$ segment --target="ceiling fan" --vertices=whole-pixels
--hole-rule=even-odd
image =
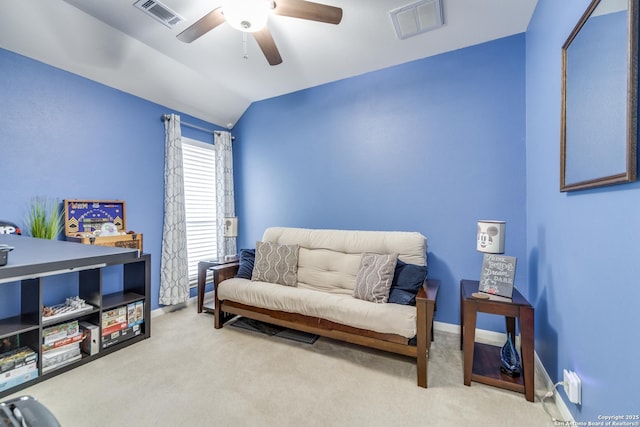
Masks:
[[[301,0],[228,0],[222,1],[222,5],[213,10],[176,36],[178,39],[189,44],[226,21],[233,27],[245,33],[252,33],[269,64],[273,66],[282,63],[282,59],[272,36],[266,24],[270,13],[278,15],[339,25],[342,18],[342,8]]]

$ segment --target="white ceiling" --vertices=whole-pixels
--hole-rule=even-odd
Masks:
[[[389,11],[413,2],[408,0],[315,0],[343,8],[343,20],[338,26],[274,15],[270,16],[268,25],[283,59],[283,64],[270,67],[252,37],[247,42],[249,59],[242,59],[242,34],[225,23],[190,44],[179,41],[175,36],[205,14],[219,6],[219,0],[159,0],[186,19],[171,30],[133,6],[134,0],[0,0],[0,47],[32,58],[221,126],[235,123],[253,102],[449,51],[524,32],[538,0],[443,0],[445,26],[402,41],[396,37]]]

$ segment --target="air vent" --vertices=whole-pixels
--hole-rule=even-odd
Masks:
[[[176,25],[185,19],[176,13],[160,2],[153,0],[139,0],[133,4],[134,6],[171,29]]]
[[[443,26],[444,22],[442,6],[442,0],[423,0],[389,11],[398,39],[405,39]]]

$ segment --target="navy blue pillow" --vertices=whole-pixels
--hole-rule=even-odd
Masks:
[[[389,297],[387,302],[405,305],[416,305],[415,298],[425,279],[427,274],[427,267],[412,264],[408,264],[398,259],[396,266],[394,276],[390,290]]]
[[[254,266],[255,258],[255,249],[243,249],[240,251],[239,262],[239,268],[237,273],[235,277],[240,278],[251,279]]]

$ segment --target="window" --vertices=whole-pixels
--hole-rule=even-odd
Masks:
[[[182,137],[184,180],[185,211],[186,215],[187,245],[189,280],[191,287],[196,286],[197,280],[197,270],[198,262],[202,260],[217,260],[216,203],[215,166],[215,154],[213,144],[205,143]]]

